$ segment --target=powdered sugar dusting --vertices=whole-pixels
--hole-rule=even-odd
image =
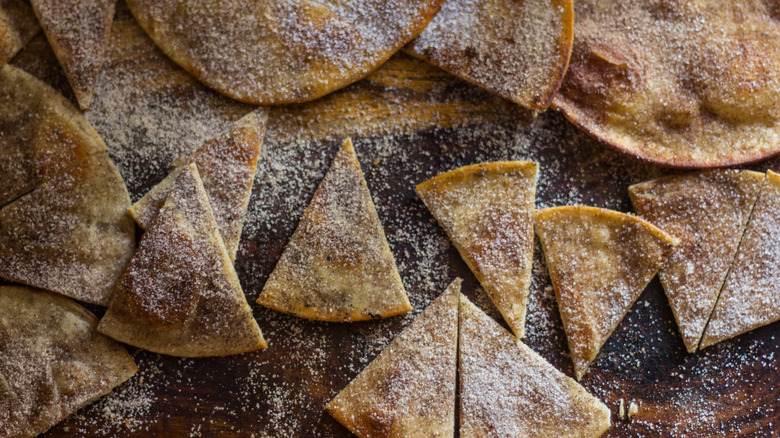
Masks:
[[[415,185],[440,173],[473,163],[502,160],[532,160],[540,163],[537,208],[580,203],[630,212],[627,186],[663,175],[666,171],[603,147],[552,111],[535,116],[430,66],[400,55],[367,79],[310,104],[273,108],[236,263],[243,288],[250,302],[256,299],[343,138],[351,136],[413,308],[409,315],[348,325],[311,322],[253,305],[255,315],[270,344],[268,350],[224,358],[178,359],[142,351],[132,353],[141,369],[144,392],[111,393],[106,401],[124,393],[129,406],[121,414],[140,434],[163,435],[176,431],[186,435],[347,437],[351,434],[323,411],[325,404],[351,380],[458,275],[464,278],[463,291],[497,320],[502,320],[445,234],[413,191]],[[632,420],[615,421],[607,436],[776,434],[779,427],[776,386],[780,352],[775,335],[776,325],[765,327],[692,355],[686,355],[660,284],[653,281],[606,343],[582,384],[616,412],[619,398],[642,405]],[[116,101],[99,113],[88,114],[108,143],[136,200],[162,178],[173,158],[191,151],[252,109],[204,89],[170,63],[134,24],[116,24],[129,18],[121,2],[115,27],[138,30],[117,39],[132,38],[137,42],[120,48],[107,64],[106,96]],[[552,287],[537,244],[524,342],[561,370],[571,375],[571,362]],[[57,425],[50,435],[111,437],[126,433],[120,421],[106,418],[91,406]],[[25,66],[68,92],[55,58],[49,69],[36,65],[43,59],[27,54]],[[111,77],[136,77],[110,90]]]

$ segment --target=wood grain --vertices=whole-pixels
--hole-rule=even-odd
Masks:
[[[312,103],[273,108],[236,264],[248,301],[253,304],[344,136],[351,135],[414,309],[408,316],[354,324],[322,323],[302,320],[253,305],[254,313],[270,345],[266,351],[224,358],[181,359],[130,349],[141,371],[130,382],[56,426],[46,437],[166,436],[289,437],[347,437],[351,434],[324,413],[323,406],[354,377],[457,276],[464,277],[463,291],[496,319],[499,315],[413,190],[414,185],[444,171],[482,161],[520,159],[540,162],[537,207],[582,203],[630,212],[627,186],[669,172],[610,150],[576,129],[556,112],[536,115],[410,57],[398,55],[366,79]],[[780,324],[773,324],[693,355],[687,355],[659,282],[653,281],[608,341],[582,383],[613,410],[613,426],[606,436],[775,436],[780,433],[780,350],[777,340]],[[120,4],[112,44],[88,117],[106,140],[135,200],[166,174],[168,164],[177,154],[191,152],[202,140],[252,109],[206,89],[161,55]],[[525,341],[559,369],[572,376],[571,362],[549,279],[537,246]],[[21,53],[13,62],[61,89],[66,86],[40,40]],[[620,400],[640,404],[639,413],[629,420],[616,418]],[[122,105],[103,105],[115,113],[102,113],[100,102],[108,93]],[[139,74],[135,89],[117,88],[133,72]],[[779,164],[773,160],[753,167],[760,170]],[[168,131],[165,139],[153,137]]]

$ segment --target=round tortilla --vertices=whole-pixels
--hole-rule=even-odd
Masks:
[[[156,43],[169,57],[209,87],[238,100],[256,104],[275,104],[310,101],[363,78],[421,32],[442,5],[443,0],[278,0],[269,1],[248,0],[129,0],[128,4],[137,20]]]
[[[643,0],[628,2],[617,0],[581,0],[575,6],[576,25],[574,46],[568,74],[553,104],[570,120],[603,142],[619,150],[659,164],[683,168],[724,166],[756,161],[780,152],[780,2],[768,0],[673,2],[661,0]]]

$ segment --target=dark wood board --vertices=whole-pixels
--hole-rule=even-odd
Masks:
[[[444,171],[476,162],[514,159],[540,162],[537,208],[580,203],[631,212],[627,189],[630,184],[672,172],[611,150],[582,133],[556,112],[534,114],[405,55],[398,55],[366,79],[311,104],[270,108],[269,125],[236,265],[242,285],[270,347],[265,351],[225,358],[181,359],[153,354],[130,347],[141,372],[109,395],[76,413],[47,433],[47,437],[179,436],[274,437],[347,437],[351,434],[323,412],[323,407],[457,276],[464,278],[464,292],[497,320],[501,320],[477,282],[412,189],[414,185]],[[780,371],[779,324],[770,325],[695,354],[686,354],[661,285],[654,279],[604,347],[581,383],[614,411],[609,437],[780,436]],[[350,324],[319,323],[287,316],[253,304],[344,136],[351,135],[414,309],[411,314],[379,321]],[[112,42],[90,110],[85,114],[107,143],[135,201],[165,175],[170,162],[254,108],[225,98],[202,86],[161,54],[120,4],[112,33]],[[537,242],[525,342],[562,371],[572,376],[572,367],[554,296]],[[41,34],[12,61],[72,97],[67,83]],[[638,414],[629,420],[616,417],[620,399],[640,405]],[[778,168],[779,160],[756,164],[752,169]],[[89,307],[100,316],[103,309]]]

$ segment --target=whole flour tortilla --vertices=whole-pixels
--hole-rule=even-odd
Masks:
[[[441,438],[453,437],[455,426],[456,363],[458,327],[458,302],[461,280],[457,278],[437,299],[400,334],[345,388],[326,406],[326,410],[341,423],[360,438],[398,437]]]
[[[416,186],[417,193],[446,232],[499,311],[518,338],[523,336],[533,257],[533,217],[538,169],[538,164],[533,162],[507,161],[471,165],[441,174]]]
[[[560,86],[567,68],[572,47],[574,18],[572,0],[449,0],[420,35],[405,47],[405,51],[432,63],[454,74],[488,89],[523,106],[537,110],[545,110]]]
[[[675,1],[659,0],[582,0],[575,2],[576,29],[569,70],[554,103],[570,120],[598,139],[620,150],[653,162],[676,167],[711,167],[756,161],[780,151],[780,9],[774,0],[732,0]]]
[[[780,175],[770,170],[767,174],[758,200],[754,208],[741,242],[735,259],[701,341],[701,349],[722,341],[757,328],[780,320],[780,251],[777,246],[780,238]]]
[[[0,68],[6,63],[29,41],[33,38],[40,28],[33,11],[29,4],[22,0],[0,0]]]
[[[681,242],[659,272],[659,277],[667,296],[688,353],[696,350],[734,257],[760,190],[764,174],[751,171],[727,170],[711,170],[693,173],[669,176],[630,186],[629,192],[635,210],[642,217],[678,238]]]
[[[224,356],[265,348],[266,343],[253,316],[224,245],[195,164],[191,162],[178,176],[162,208],[144,235],[126,271],[122,277],[113,300],[98,328],[103,333],[128,344],[162,354],[185,357]]]
[[[268,110],[262,109],[245,116],[219,135],[207,141],[189,157],[184,159],[185,163],[194,162],[197,166],[216,219],[219,226],[221,236],[233,261],[235,258],[251,192],[266,126]],[[167,197],[176,179],[186,164],[182,164],[175,167],[172,172],[131,207],[130,213],[143,229],[148,228]]]
[[[89,106],[108,42],[110,29],[113,19],[117,0],[31,0],[34,11],[69,81],[81,109],[86,110]]]
[[[636,300],[672,252],[678,240],[640,218],[620,212],[585,206],[564,206],[535,211],[536,232],[540,239],[555,293],[574,365],[575,376],[580,380],[599,351]]]
[[[578,383],[562,373],[470,302],[464,295],[460,296],[459,354],[460,402],[460,438],[490,437],[567,438],[593,438],[601,436],[610,426],[610,411],[603,403],[590,394]]]
[[[327,321],[355,321],[393,316],[410,311],[411,307],[383,229],[350,139],[346,139],[320,184],[281,257],[266,283],[257,302],[273,309],[305,318]]]
[[[443,0],[274,0],[270,1],[250,0],[128,0],[128,4],[137,20],[156,43],[169,57],[208,86],[235,99],[255,104],[274,104],[309,101],[363,78],[421,32],[442,5]]]
[[[97,318],[82,307],[63,297],[27,287],[0,286],[0,437],[36,437],[76,411],[106,394],[136,373],[137,369],[132,359],[121,345],[97,332]]]

